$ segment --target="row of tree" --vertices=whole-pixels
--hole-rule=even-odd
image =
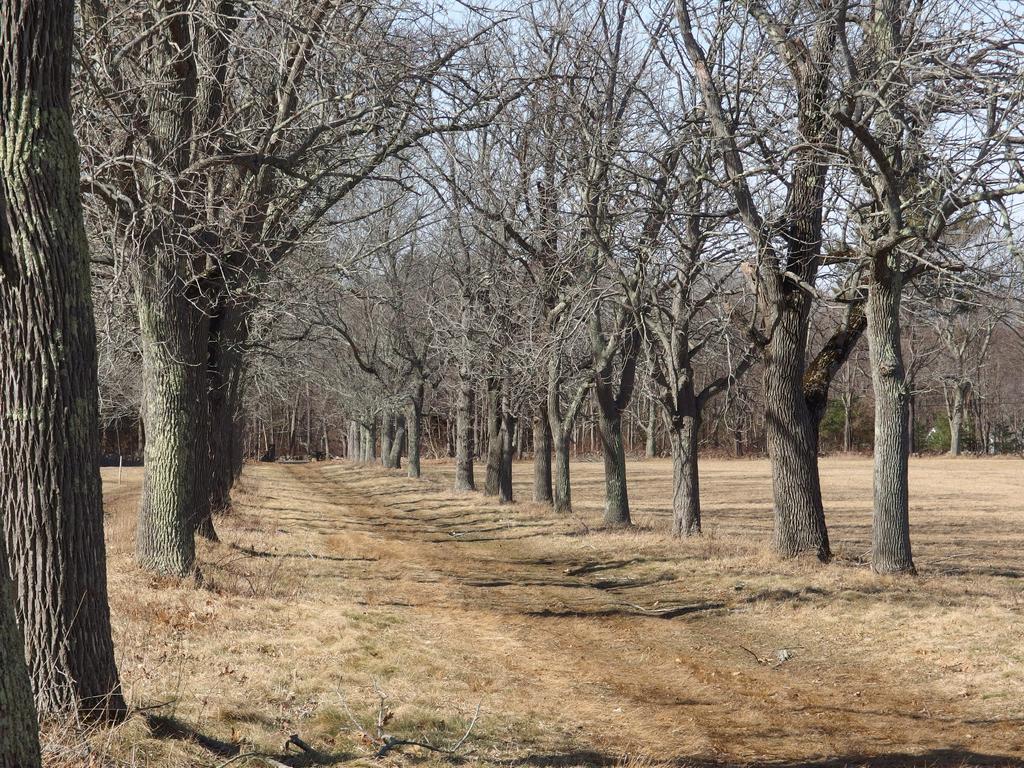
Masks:
[[[996,308],[990,331],[949,337],[966,370],[1019,333],[1022,84],[1021,13],[1001,0],[928,4],[907,0],[534,0],[516,7],[442,7],[413,0],[113,0],[11,0],[0,7],[0,364],[4,375],[0,453],[5,558],[1,574],[0,765],[34,765],[26,674],[40,715],[76,710],[106,720],[123,716],[107,608],[100,486],[98,376],[103,373],[104,409],[117,409],[137,391],[145,469],[137,538],[137,561],[149,570],[178,577],[196,573],[195,536],[215,537],[215,514],[226,511],[241,467],[245,424],[274,397],[287,372],[315,371],[317,390],[342,406],[348,442],[363,458],[379,449],[393,465],[405,447],[410,474],[419,474],[425,411],[453,421],[457,488],[475,488],[476,432],[486,436],[486,489],[509,501],[517,419],[529,419],[538,498],[563,513],[571,508],[570,448],[581,414],[592,407],[604,461],[607,524],[630,524],[623,422],[640,389],[655,400],[673,460],[675,533],[700,533],[699,435],[716,411],[760,425],[773,470],[774,547],[781,556],[831,556],[818,474],[821,428],[834,382],[864,336],[874,411],[875,481],[872,568],[879,573],[912,572],[906,477],[914,371],[902,322],[909,294],[943,340],[941,315],[965,318]],[[952,410],[966,412],[971,387],[951,378]]]
[[[290,259],[255,325],[264,355],[249,369],[248,411],[259,428],[290,434],[312,381],[324,432],[346,415],[349,453],[394,465],[395,441],[409,444],[409,473],[418,475],[425,391],[431,415],[452,433],[457,488],[475,488],[474,457],[487,456],[487,488],[497,494],[517,445],[528,445],[535,456],[536,499],[570,510],[569,450],[583,412],[592,411],[605,464],[605,523],[630,524],[622,422],[652,399],[674,463],[673,531],[700,533],[699,435],[724,423],[765,447],[773,467],[775,546],[779,554],[831,557],[817,464],[830,402],[844,408],[846,445],[852,446],[855,396],[872,404],[875,475],[872,567],[879,573],[912,572],[906,465],[931,392],[943,391],[951,452],[959,453],[966,423],[987,451],[1018,446],[1021,268],[1018,202],[1021,194],[1019,17],[1004,6],[949,3],[934,8],[906,2],[709,2],[657,6],[538,3],[506,30],[499,47],[513,47],[508,81],[530,85],[484,126],[428,138],[337,210],[348,225]],[[309,376],[294,370],[295,355],[308,362]]]
[[[674,531],[700,532],[698,452],[701,433],[732,432],[733,444],[766,449],[773,466],[775,546],[781,555],[831,556],[816,463],[831,402],[842,404],[846,446],[853,445],[855,396],[872,406],[876,469],[873,567],[880,572],[912,571],[906,475],[927,389],[945,391],[951,449],[958,453],[967,423],[987,449],[1015,446],[1020,415],[1011,371],[1018,348],[1020,281],[1020,16],[1000,3],[925,7],[909,2],[678,2],[670,6],[543,0],[519,9],[459,14],[453,34],[435,12],[379,7],[350,19],[328,3],[311,18],[199,8],[190,11],[184,72],[195,80],[184,99],[202,105],[176,144],[190,155],[164,171],[166,201],[135,200],[155,161],[137,162],[138,124],[153,127],[152,114],[123,115],[160,103],[145,90],[165,83],[152,72],[120,70],[160,58],[140,43],[130,14],[84,22],[87,126],[119,142],[86,141],[86,169],[100,256],[107,402],[122,424],[138,401],[147,469],[139,539],[140,560],[156,570],[182,575],[194,567],[193,532],[214,537],[212,512],[225,510],[247,443],[291,453],[304,401],[309,434],[314,389],[328,454],[330,422],[357,453],[408,445],[410,471],[418,472],[425,412],[452,437],[459,488],[474,487],[473,459],[482,437],[492,462],[528,444],[537,459],[538,497],[563,512],[571,507],[570,451],[585,414],[597,433],[606,466],[606,523],[630,523],[623,425],[645,403],[657,403],[656,425],[674,463]],[[1002,412],[982,416],[983,381],[1003,367],[988,397]],[[278,53],[272,67],[253,52],[270,43]],[[139,57],[114,53],[122,39]],[[138,312],[140,332],[124,322]]]

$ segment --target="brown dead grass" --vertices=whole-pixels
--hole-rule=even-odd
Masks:
[[[834,458],[821,464],[836,563],[777,562],[765,546],[770,534],[770,476],[764,461],[706,461],[702,471],[706,536],[693,542],[667,538],[670,466],[666,461],[636,462],[629,473],[636,531],[600,532],[601,465],[574,464],[575,516],[562,520],[528,502],[502,507],[478,494],[451,492],[449,465],[431,464],[424,481],[346,464],[247,467],[234,515],[218,522],[222,543],[200,547],[204,586],[153,578],[132,565],[131,552],[140,470],[105,474],[112,604],[120,668],[132,704],[151,708],[118,728],[90,735],[88,759],[80,743],[51,734],[50,765],[219,766],[239,751],[267,753],[284,765],[374,763],[352,717],[370,729],[380,689],[388,695],[389,733],[445,745],[460,738],[479,703],[482,714],[461,758],[475,766],[774,764],[781,765],[1024,765],[1023,487],[1020,460],[925,459],[912,462],[913,526],[920,578],[876,579],[862,562],[870,534],[870,462],[860,458]],[[445,758],[407,747],[376,764],[445,764]],[[314,758],[286,754],[282,746],[293,732],[319,750]],[[519,497],[529,495],[529,464],[517,465]],[[255,756],[230,765],[275,765]]]

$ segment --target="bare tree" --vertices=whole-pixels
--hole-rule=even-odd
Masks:
[[[113,650],[108,603],[99,456],[96,336],[92,311],[89,264],[79,189],[79,155],[72,128],[70,96],[73,6],[66,2],[12,3],[0,9],[0,273],[0,366],[3,380],[0,406],[0,493],[7,557],[0,558],[0,606],[4,675],[10,663],[14,679],[0,686],[13,715],[8,723],[4,706],[4,732],[31,718],[17,688],[21,661],[9,658],[16,633],[8,621],[8,567],[17,592],[17,613],[37,709],[43,715],[78,712],[95,719],[119,719],[125,712]],[[27,734],[14,734],[10,752],[0,749],[0,759],[10,766],[22,756],[28,764],[39,763],[31,727]]]
[[[940,261],[947,249],[948,234],[963,230],[969,220],[979,217],[983,204],[1024,191],[1024,185],[1013,180],[1014,146],[1005,139],[1020,125],[1018,68],[1006,56],[1020,45],[998,27],[1002,14],[992,6],[996,28],[985,29],[984,17],[962,16],[956,3],[942,9],[925,9],[902,0],[875,0],[857,20],[844,18],[841,38],[848,49],[847,24],[858,30],[862,48],[845,59],[849,86],[833,114],[844,130],[844,154],[859,195],[848,201],[856,256],[865,264],[868,296],[865,311],[875,399],[875,458],[872,568],[879,573],[915,572],[910,546],[907,459],[909,453],[907,381],[902,352],[900,310],[904,286],[929,270],[959,271],[960,265]],[[964,117],[978,128],[961,131],[948,125]]]
[[[730,30],[731,18],[723,5],[702,8],[718,25],[705,36],[716,46],[727,46],[730,56],[760,61],[764,67],[744,66],[737,83],[724,83],[723,74],[714,70],[721,51],[708,52],[695,33],[690,0],[677,0],[676,7],[682,46],[697,83],[710,126],[720,148],[721,161],[742,224],[755,251],[747,269],[758,300],[757,322],[752,329],[761,349],[768,451],[772,461],[776,550],[786,557],[809,551],[824,560],[830,557],[817,465],[817,424],[803,386],[806,379],[828,381],[832,366],[822,366],[814,376],[806,367],[808,327],[815,283],[822,264],[823,212],[830,146],[835,138],[829,117],[832,68],[837,49],[837,34],[843,2],[817,7],[802,3],[785,3],[800,22],[783,24],[764,4],[754,1],[745,3],[747,17],[740,21],[741,33]],[[768,170],[761,174],[748,174],[735,114],[741,104],[726,105],[725,94],[737,90],[755,98],[785,99],[796,118],[783,124],[770,141],[757,143],[767,153]],[[747,43],[746,33],[769,46],[783,66],[776,68],[766,53]],[[742,115],[744,130],[773,112],[769,109],[753,116],[748,108]],[[763,77],[782,77],[782,93],[764,84]],[[788,190],[782,200],[771,192],[776,182]],[[755,195],[752,182],[760,181],[765,188]],[[766,214],[764,207],[773,204],[778,206]]]

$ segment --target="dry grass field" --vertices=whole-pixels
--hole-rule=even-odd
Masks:
[[[113,617],[120,667],[131,703],[142,710],[116,729],[92,734],[86,746],[50,732],[49,764],[178,767],[317,765],[653,766],[657,765],[890,766],[1024,765],[1024,462],[1007,459],[921,459],[911,462],[912,510],[919,578],[878,579],[862,563],[869,539],[871,463],[862,457],[823,460],[823,484],[837,562],[776,562],[767,551],[770,528],[769,470],[765,461],[706,461],[702,473],[706,536],[693,542],[666,536],[671,471],[668,461],[639,462],[629,467],[636,531],[600,531],[601,464],[573,465],[576,515],[565,520],[527,502],[502,507],[479,494],[451,492],[449,465],[431,464],[423,481],[346,463],[247,467],[235,515],[218,523],[223,542],[201,547],[201,587],[147,577],[130,560],[140,470],[105,473]],[[406,745],[373,760],[380,694],[386,695],[387,734],[442,746],[459,742],[479,708],[479,717],[456,757]],[[529,498],[530,465],[517,464],[517,494]],[[292,733],[311,749],[284,747]]]

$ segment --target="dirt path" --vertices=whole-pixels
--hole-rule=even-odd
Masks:
[[[659,536],[601,533],[582,535],[579,524],[555,519],[528,504],[502,508],[478,494],[457,494],[429,481],[415,482],[383,471],[336,464],[262,468],[247,475],[276,526],[290,534],[301,528],[318,578],[342,578],[354,591],[356,604],[402,617],[407,654],[430,653],[438,674],[469,698],[483,698],[491,721],[532,722],[535,734],[508,733],[508,744],[523,750],[526,738],[550,756],[532,755],[533,764],[613,764],[625,753],[696,762],[796,762],[836,760],[835,764],[1016,764],[1024,751],[1021,721],[962,698],[925,658],[912,670],[900,654],[883,652],[900,628],[880,630],[882,653],[866,654],[874,639],[862,624],[874,609],[902,611],[911,623],[920,590],[898,590],[889,598],[868,580],[816,588],[814,579],[752,578],[725,565],[703,572],[692,558],[681,560]]]

